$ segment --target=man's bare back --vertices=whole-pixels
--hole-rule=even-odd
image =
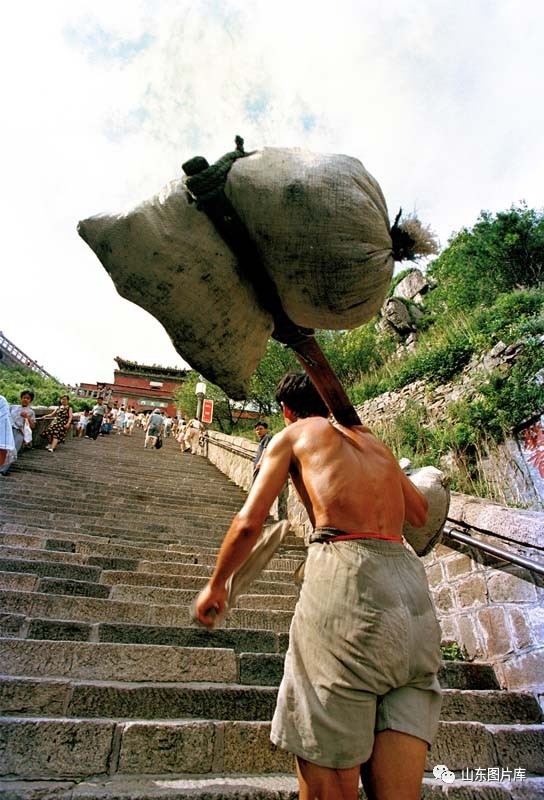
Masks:
[[[273,438],[268,446],[258,475],[241,510],[234,518],[222,544],[215,569],[209,584],[199,597],[196,612],[201,623],[209,625],[214,621],[208,615],[211,607],[222,613],[226,598],[226,581],[245,561],[257,539],[272,505],[290,475],[314,527],[333,527],[346,532],[370,532],[402,539],[402,528],[405,518],[416,527],[426,524],[428,502],[403,473],[390,450],[363,425],[348,429],[331,423],[323,416],[300,418],[283,404],[283,411],[287,427]]]
[[[315,527],[331,527],[350,532],[369,532],[401,538],[404,520],[408,514],[416,525],[421,522],[421,515],[426,508],[426,503],[407,480],[390,450],[372,434],[368,428],[361,426],[346,429],[321,417],[310,417],[289,425],[277,438],[275,447],[288,447],[291,451],[290,475]]]

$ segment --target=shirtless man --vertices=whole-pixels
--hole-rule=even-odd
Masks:
[[[220,613],[225,606],[227,578],[243,564],[257,539],[273,501],[289,474],[313,524],[303,585],[292,622],[289,648],[271,732],[271,741],[296,755],[301,800],[356,800],[360,775],[370,800],[419,800],[426,756],[437,730],[441,691],[435,675],[441,664],[439,628],[429,595],[425,572],[418,558],[402,544],[403,522],[420,528],[427,520],[427,501],[402,472],[390,450],[363,425],[347,429],[327,421],[329,412],[305,373],[289,373],[278,384],[277,394],[287,427],[270,442],[258,476],[240,512],[235,516],[222,545],[213,575],[197,601],[196,610],[200,623],[212,625],[214,610]]]

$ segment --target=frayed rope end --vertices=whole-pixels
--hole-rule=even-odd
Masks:
[[[405,261],[414,261],[420,258],[438,254],[439,248],[436,236],[429,226],[424,224],[413,214],[409,215],[400,223],[402,212],[401,207],[390,230],[393,257],[396,262]]]

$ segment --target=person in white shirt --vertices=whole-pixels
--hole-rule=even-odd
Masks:
[[[24,390],[20,395],[20,404],[10,406],[14,441],[17,453],[21,451],[25,443],[25,426],[29,426],[26,431],[27,435],[30,428],[30,443],[31,441],[32,429],[34,429],[36,422],[35,414],[30,405],[34,398],[34,393],[30,390]]]
[[[77,425],[77,429],[78,437],[81,438],[85,435],[88,424],[90,420],[90,413],[88,409],[85,409],[80,415]]]
[[[124,433],[132,436],[134,428],[136,421],[136,415],[132,407],[126,414],[125,421],[125,428]]]
[[[187,447],[185,436],[186,430],[186,422],[182,417],[178,422],[178,428],[177,433],[176,440],[180,445],[180,450],[182,454]]]
[[[13,434],[12,420],[9,406],[4,396],[0,395],[0,475],[6,475],[9,468],[13,462],[17,457],[17,451],[15,445]]]
[[[162,415],[158,409],[155,409],[149,416],[147,422],[145,443],[144,444],[144,449],[150,448],[154,448],[161,431],[163,423],[163,419]]]
[[[194,418],[187,423],[185,434],[185,440],[187,444],[191,449],[191,454],[198,454],[199,438],[202,427],[202,423],[198,419]]]
[[[125,432],[126,416],[125,408],[126,407],[122,406],[117,413],[115,425],[118,435]]]

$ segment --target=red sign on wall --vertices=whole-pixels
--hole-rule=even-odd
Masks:
[[[202,409],[202,422],[206,424],[211,424],[213,417],[213,400],[209,399],[204,399]]]

